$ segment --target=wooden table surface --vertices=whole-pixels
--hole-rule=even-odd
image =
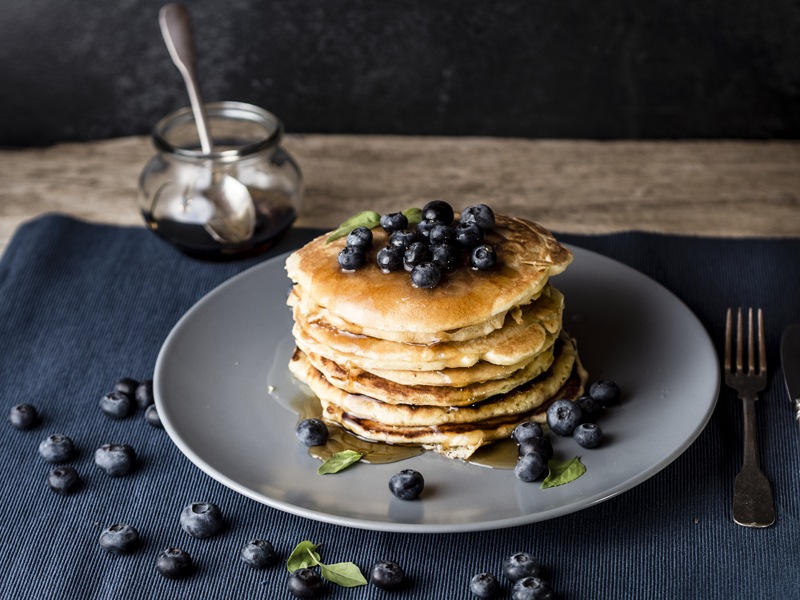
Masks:
[[[560,232],[599,233],[628,230],[715,236],[800,236],[800,141],[621,141],[617,142],[387,136],[289,135],[284,144],[301,165],[306,185],[305,199],[297,225],[334,227],[357,211],[369,209],[387,213],[439,198],[448,200],[457,208],[481,201],[498,211],[526,216]],[[0,149],[0,252],[4,249],[19,224],[38,215],[56,211],[98,222],[143,226],[137,203],[138,174],[153,151],[148,137],[131,137],[86,143],[70,143],[42,149]]]

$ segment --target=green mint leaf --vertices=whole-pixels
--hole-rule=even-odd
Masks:
[[[358,227],[364,226],[370,229],[377,227],[380,223],[380,214],[374,211],[363,211],[344,221],[327,239],[326,244],[345,236]]]
[[[321,544],[315,544],[310,541],[301,541],[294,549],[287,560],[287,568],[289,572],[293,572],[298,569],[311,567],[319,564],[320,556],[317,551]]]
[[[586,468],[577,456],[569,460],[563,461],[550,460],[548,463],[548,474],[541,485],[541,489],[545,489],[565,484],[571,482],[580,477],[586,472]]]
[[[345,450],[334,454],[321,465],[318,470],[318,474],[330,474],[337,473],[345,469],[351,465],[359,461],[364,455],[363,453],[352,450]]]
[[[422,210],[417,207],[412,207],[402,211],[402,214],[407,217],[409,226],[419,224],[422,220]]]
[[[321,574],[327,580],[344,587],[355,587],[368,584],[367,580],[365,579],[358,566],[351,562],[343,562],[330,565],[320,564]]]

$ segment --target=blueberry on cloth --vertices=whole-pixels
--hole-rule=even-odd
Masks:
[[[589,449],[595,448],[602,444],[603,438],[603,433],[600,427],[593,423],[584,423],[577,426],[573,433],[573,437],[575,440],[581,447]]]
[[[525,441],[519,445],[518,453],[520,457],[526,454],[535,453],[541,455],[545,462],[545,463],[552,459],[554,454],[553,446],[548,438],[542,436],[530,439]]]
[[[452,244],[455,240],[455,233],[452,227],[449,226],[442,223],[437,223],[430,229],[428,237],[430,244]]]
[[[121,444],[111,443],[109,444],[104,444],[95,450],[94,458],[95,464],[109,476],[114,477],[119,477],[128,474],[133,468],[135,464],[136,456],[135,450],[129,444]]]
[[[417,234],[410,230],[404,229],[393,232],[390,236],[389,241],[389,245],[403,248],[404,249],[408,247],[415,242],[419,241]]]
[[[421,242],[414,242],[404,250],[404,267],[407,271],[411,271],[416,266],[424,262],[429,261],[431,256],[429,247],[425,244]]]
[[[389,481],[389,488],[392,494],[398,498],[404,500],[414,500],[420,495],[424,487],[424,478],[420,473],[412,469],[406,469],[392,475]]]
[[[581,408],[584,420],[594,422],[597,418],[601,416],[603,407],[602,405],[590,396],[586,395],[578,398],[576,401]]]
[[[39,444],[38,451],[41,457],[45,460],[52,463],[61,463],[69,461],[74,456],[74,445],[72,441],[69,437],[59,434],[52,434]]]
[[[145,409],[144,418],[147,423],[152,426],[158,428],[163,428],[161,420],[155,404],[152,404]]]
[[[496,577],[492,573],[484,572],[474,575],[470,582],[470,590],[473,595],[483,600],[497,597],[500,592],[500,586]]]
[[[400,588],[405,582],[405,574],[400,565],[393,561],[387,560],[377,561],[371,568],[370,573],[370,582],[379,589],[388,590],[394,590]]]
[[[443,270],[448,271],[454,270],[459,266],[461,257],[458,251],[454,246],[447,244],[441,244],[437,243],[430,246],[431,257],[431,261]]]
[[[558,435],[567,436],[571,436],[574,430],[583,418],[580,406],[571,400],[562,399],[554,402],[547,410],[546,414],[547,422],[551,430]]]
[[[465,249],[471,249],[482,243],[484,236],[483,230],[474,223],[465,223],[461,222],[455,229],[455,237],[456,245]]]
[[[379,250],[376,256],[376,261],[379,268],[384,272],[390,272],[399,270],[403,268],[404,248],[390,245]]]
[[[249,566],[255,569],[264,569],[277,563],[279,558],[272,545],[269,541],[262,539],[252,539],[245,544],[240,552],[240,559]]]
[[[300,421],[295,430],[296,435],[299,440],[307,446],[316,446],[326,444],[329,432],[325,423],[320,418],[309,418]]]
[[[538,577],[531,576],[517,581],[513,586],[511,596],[512,600],[551,600],[556,597],[552,588],[548,582]]]
[[[406,229],[408,226],[408,218],[401,212],[384,214],[380,218],[380,224],[386,232],[390,233]]]
[[[517,425],[511,435],[511,438],[519,445],[534,438],[541,438],[543,435],[543,430],[540,424],[532,421],[526,421]]]
[[[295,596],[299,598],[315,598],[321,593],[323,586],[321,577],[314,569],[308,568],[301,568],[291,573],[288,578],[287,583],[289,591]]]
[[[486,244],[481,244],[473,249],[470,256],[470,263],[472,268],[485,271],[493,269],[497,263],[497,256],[495,250],[490,246]]]
[[[505,575],[510,581],[515,582],[527,577],[538,577],[541,570],[541,565],[538,559],[529,553],[525,552],[518,552],[504,559],[503,566],[503,571]]]
[[[62,495],[68,495],[76,492],[81,486],[81,478],[75,469],[70,466],[59,466],[52,469],[48,474],[47,478],[48,484],[52,491]]]
[[[128,395],[118,391],[112,391],[101,398],[99,405],[102,412],[108,416],[115,419],[125,418],[131,414],[133,407],[133,403],[131,399]]]
[[[483,230],[490,230],[494,228],[495,224],[495,216],[493,210],[488,206],[484,204],[480,204],[466,207],[460,216],[460,223],[474,223]]]
[[[366,251],[371,248],[373,241],[373,235],[371,230],[365,226],[355,227],[347,236],[346,241],[346,246],[352,246],[361,248]]]
[[[454,219],[454,212],[450,204],[442,200],[434,200],[425,204],[422,209],[422,218],[428,220],[438,220],[445,224],[450,224]]]
[[[170,547],[159,553],[156,559],[156,570],[165,577],[172,579],[177,579],[182,578],[190,574],[192,570],[192,560],[189,554],[185,551],[176,547]]]
[[[114,385],[113,390],[124,394],[130,398],[128,399],[134,399],[135,391],[137,387],[139,382],[131,377],[125,377],[118,380]]]
[[[547,462],[542,455],[536,452],[530,452],[519,457],[515,466],[514,470],[516,477],[523,481],[530,482],[537,480],[547,471]]]
[[[206,538],[214,535],[222,529],[224,523],[221,510],[216,504],[210,503],[193,503],[184,507],[180,515],[180,524],[183,530],[190,535],[196,538]]]
[[[366,265],[366,255],[364,249],[356,246],[346,246],[338,253],[338,262],[341,268],[346,271],[354,271],[363,267]]]
[[[411,282],[414,287],[424,289],[431,289],[437,286],[441,279],[441,269],[436,264],[429,262],[424,262],[415,266],[411,272]]]
[[[139,383],[136,388],[134,394],[135,401],[140,408],[145,409],[154,403],[153,388],[153,380],[146,380]]]
[[[140,537],[138,531],[132,525],[119,523],[110,526],[103,530],[99,538],[99,544],[106,551],[117,554],[127,554],[137,549],[140,544]]]
[[[620,395],[620,390],[617,384],[612,381],[603,379],[595,382],[590,386],[589,395],[592,398],[603,406],[611,406],[619,403]]]
[[[39,422],[39,416],[36,408],[32,405],[25,403],[14,405],[9,411],[8,420],[12,426],[20,430],[29,430],[36,426]]]

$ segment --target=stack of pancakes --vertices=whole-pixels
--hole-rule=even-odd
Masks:
[[[446,275],[435,289],[418,289],[412,286],[407,271],[383,273],[374,262],[374,253],[388,243],[388,235],[380,228],[373,229],[374,243],[367,266],[354,272],[342,272],[336,259],[345,239],[327,242],[327,236],[319,237],[288,257],[285,268],[295,284],[288,302],[293,311],[296,349],[289,365],[293,375],[307,384],[321,401],[323,418],[364,439],[386,443],[422,445],[452,457],[468,458],[479,446],[509,437],[515,426],[525,420],[544,421],[547,407],[554,399],[581,395],[586,376],[579,364],[575,342],[562,332],[563,295],[549,283],[549,276],[563,272],[573,257],[545,228],[523,219],[497,215],[494,229],[486,233],[485,241],[497,251],[498,265],[493,271],[479,271],[464,267]]]

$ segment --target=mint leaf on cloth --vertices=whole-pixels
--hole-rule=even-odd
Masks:
[[[548,474],[541,485],[541,489],[545,489],[566,484],[582,476],[586,472],[586,468],[577,456],[569,460],[564,461],[550,460],[548,463]]]
[[[309,541],[301,541],[294,549],[287,560],[287,568],[289,572],[293,572],[298,569],[311,567],[319,564],[320,556],[317,551],[320,545]]]
[[[327,580],[344,587],[355,587],[368,584],[367,580],[365,579],[358,566],[351,562],[342,562],[330,565],[319,563],[322,575]]]

